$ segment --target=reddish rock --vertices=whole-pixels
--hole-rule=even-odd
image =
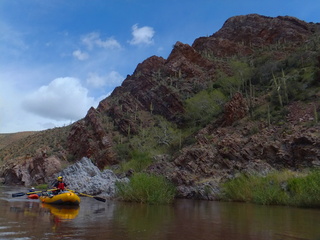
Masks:
[[[85,118],[86,119],[81,120],[74,124],[69,134],[68,139],[68,146],[70,154],[72,154],[74,158],[79,159],[83,157],[89,157],[93,159],[97,165],[101,169],[105,166],[109,164],[113,164],[117,163],[114,154],[112,147],[112,141],[110,137],[102,125],[101,119],[99,116],[99,112],[93,108],[91,108]]]
[[[62,168],[60,159],[52,156],[47,158],[41,157],[22,159],[21,160],[17,159],[10,161],[7,165],[3,166],[1,170],[3,177],[3,184],[16,184],[23,185],[27,186],[36,185],[47,183],[54,174],[59,172]]]
[[[254,48],[267,46],[271,44],[285,44],[289,42],[294,44],[299,45],[308,39],[315,31],[319,31],[319,25],[305,22],[293,17],[285,16],[280,16],[275,18],[263,16],[256,14],[251,14],[247,15],[231,17],[227,20],[219,31],[208,37],[202,37],[195,40],[192,46],[198,51],[209,56],[228,57],[236,55],[243,56],[247,56],[254,53]]]
[[[243,97],[241,93],[235,93],[230,101],[225,105],[224,110],[224,115],[223,126],[228,126],[232,125],[235,121],[239,120],[248,115],[248,113],[249,109],[245,99]]]

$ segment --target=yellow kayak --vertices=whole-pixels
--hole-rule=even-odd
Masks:
[[[80,203],[80,197],[76,194],[72,192],[68,191],[64,191],[56,195],[43,195],[39,197],[41,202],[43,203],[61,205],[79,205]]]

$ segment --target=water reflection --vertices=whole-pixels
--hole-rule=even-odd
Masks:
[[[157,206],[141,204],[127,203],[122,203],[116,206],[114,216],[115,224],[124,228],[127,236],[131,239],[159,239],[165,235],[167,231],[163,231],[163,229],[167,229],[172,223],[174,215],[174,210],[171,205],[163,205]]]
[[[60,220],[68,220],[76,218],[78,216],[80,208],[79,206],[69,206],[51,205],[43,203],[42,202],[41,207],[49,210],[52,215],[56,218]]]
[[[64,225],[66,221],[69,221],[74,219],[78,216],[80,208],[79,206],[66,206],[52,205],[41,203],[40,206],[44,209],[50,212],[50,214],[49,218],[51,222],[51,231],[46,234],[49,235],[53,234],[56,238],[58,235],[61,239],[63,237],[65,238],[70,236],[69,234],[65,234],[63,228]]]
[[[187,228],[181,227],[181,232],[187,238],[195,232],[197,232],[200,239],[204,239],[208,236],[212,239],[260,239],[264,240],[275,239],[320,239],[320,228],[319,230],[320,213],[319,209],[305,209],[277,206],[268,206],[240,203],[210,202],[194,201],[191,208],[189,202],[181,202],[177,206],[179,214],[175,216],[181,216],[181,222],[176,225],[182,225],[186,220],[192,224]],[[182,210],[186,213],[181,215]]]

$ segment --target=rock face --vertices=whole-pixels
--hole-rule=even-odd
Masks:
[[[319,134],[320,130],[319,126],[307,127],[297,123],[312,121],[314,120],[314,106],[309,104],[297,103],[293,103],[288,106],[288,125],[284,128],[281,126],[268,126],[266,122],[252,121],[248,121],[248,107],[244,99],[240,93],[236,93],[232,99],[226,104],[223,116],[218,120],[199,131],[195,137],[196,143],[181,150],[179,155],[171,161],[165,158],[160,157],[154,160],[157,162],[148,168],[148,172],[166,176],[171,181],[177,186],[178,193],[178,197],[185,198],[212,200],[218,200],[220,191],[220,183],[233,178],[241,173],[250,174],[266,175],[270,172],[284,168],[289,169],[296,170],[308,168],[320,167],[320,138]],[[237,127],[231,126],[237,121]]]
[[[183,115],[185,111],[183,101],[198,92],[209,87],[218,77],[222,70],[227,76],[235,73],[222,59],[237,56],[255,56],[256,52],[271,45],[287,46],[280,51],[275,51],[275,59],[280,59],[297,48],[314,34],[320,31],[320,25],[302,21],[293,17],[268,17],[255,14],[236,16],[227,20],[219,31],[208,37],[201,37],[195,40],[192,46],[177,41],[167,60],[161,57],[153,56],[140,63],[132,75],[128,75],[121,85],[114,90],[111,96],[101,101],[97,109],[90,109],[86,117],[74,125],[70,133],[68,140],[69,149],[76,158],[91,157],[101,169],[106,165],[114,164],[120,161],[114,153],[112,146],[115,136],[111,136],[115,127],[123,137],[139,133],[141,128],[149,127],[155,114],[163,116],[169,121],[179,125],[183,124]],[[233,120],[226,118],[225,124],[231,124],[227,121],[233,121],[243,116],[247,111],[246,106],[242,103],[239,115]],[[230,108],[237,108],[234,103],[230,103]],[[108,126],[103,122],[108,122]]]
[[[64,181],[68,184],[68,188],[79,192],[91,195],[100,195],[106,197],[111,198],[115,196],[115,182],[120,181],[128,181],[127,178],[120,179],[110,170],[105,170],[101,172],[97,166],[93,164],[89,158],[84,157],[76,163],[66,168],[57,174],[56,173],[55,177],[60,176],[64,176]]]
[[[52,175],[62,170],[61,161],[57,157],[51,156],[49,157],[40,157],[24,159],[18,161],[16,160],[12,161],[7,164],[3,166],[1,170],[3,178],[3,184],[21,184],[27,186],[37,185],[40,184],[47,183]]]
[[[96,159],[96,163],[98,167],[102,168],[106,165],[115,164],[116,162],[112,148],[112,141],[109,134],[105,130],[102,125],[101,121],[97,115],[97,111],[92,107],[88,112],[84,120],[78,121],[72,128],[69,134],[68,139],[68,148],[70,153],[77,159],[84,157],[90,157]]]
[[[224,109],[224,120],[223,125],[228,126],[232,125],[234,122],[243,118],[248,115],[249,108],[248,108],[246,100],[243,98],[242,94],[237,92],[237,93],[234,94],[232,98],[226,105]]]
[[[307,23],[296,18],[287,16],[284,17],[280,16],[275,18],[263,16],[255,14],[248,14],[250,15],[237,16],[229,18],[220,30],[209,37],[202,37],[195,40],[192,46],[195,49],[199,52],[208,54],[212,56],[225,57],[232,56],[236,54],[239,54],[243,56],[247,56],[253,54],[255,48],[264,47],[273,44],[283,44],[290,42],[299,45],[308,39],[315,31],[319,31],[319,25]]]
[[[178,186],[178,196],[184,198],[217,199],[219,191],[219,183],[228,179],[232,179],[240,173],[255,174],[264,175],[276,169],[281,169],[285,168],[295,170],[320,166],[320,139],[318,135],[319,128],[301,128],[297,127],[293,129],[294,133],[292,134],[281,133],[282,128],[278,127],[269,128],[263,125],[245,125],[236,129],[230,126],[214,129],[209,126],[199,132],[200,133],[196,136],[197,142],[191,146],[186,147],[181,150],[181,154],[171,162],[167,161],[158,161],[150,167],[147,171],[165,176]],[[284,134],[280,137],[274,137],[279,134]],[[256,132],[258,128],[260,132]]]

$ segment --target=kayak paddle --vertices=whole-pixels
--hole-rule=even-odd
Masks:
[[[102,202],[106,202],[106,199],[99,197],[89,195],[82,193],[77,192],[73,190],[68,189],[70,190],[69,191],[76,193],[83,196],[90,197]]]
[[[14,193],[13,192],[12,197],[20,197],[26,195],[34,194],[44,192],[46,191],[33,191],[35,192],[30,192],[24,193],[22,192],[18,193]],[[45,190],[48,191],[54,191],[57,189],[48,189],[50,190]]]

